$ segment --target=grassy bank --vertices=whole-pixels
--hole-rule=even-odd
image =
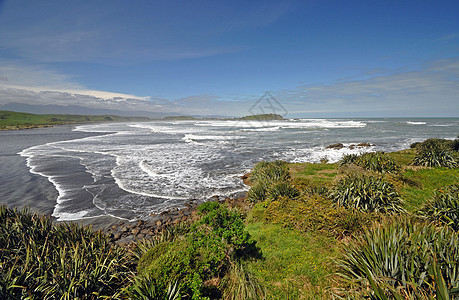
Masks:
[[[57,114],[35,114],[7,111],[0,111],[0,130],[30,129],[31,128],[47,127],[56,125],[99,122],[116,122],[139,121],[148,121],[150,118],[140,117],[123,117],[111,115],[79,115]]]
[[[214,202],[201,204],[196,220],[167,229],[152,240],[140,242],[127,248],[108,243],[108,237],[71,226],[51,226],[47,219],[25,212],[13,212],[2,207],[0,244],[7,245],[0,249],[0,296],[37,299],[53,293],[61,297],[97,298],[103,296],[122,299],[329,299],[338,297],[354,299],[449,299],[459,294],[459,178],[457,141],[431,140],[404,151],[345,156],[339,163],[309,163],[261,162],[255,166],[249,177],[250,187],[248,195],[249,209],[233,208]],[[95,241],[104,247],[94,248]],[[41,257],[35,263],[30,257]]]

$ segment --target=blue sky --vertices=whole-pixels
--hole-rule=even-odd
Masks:
[[[0,105],[10,102],[37,104],[78,105],[93,108],[104,108],[128,111],[149,111],[170,114],[215,115],[247,115],[250,108],[267,90],[288,110],[288,117],[338,117],[459,116],[459,1],[219,1],[65,1],[0,0]]]

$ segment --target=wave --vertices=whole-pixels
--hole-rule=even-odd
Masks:
[[[427,124],[426,122],[414,121],[408,121],[405,123],[412,125],[423,125]]]

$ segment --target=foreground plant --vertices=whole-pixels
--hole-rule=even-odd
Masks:
[[[155,290],[165,291],[170,282],[180,282],[179,286],[182,294],[198,299],[208,297],[217,298],[221,296],[222,288],[219,284],[219,279],[226,275],[231,265],[248,257],[257,257],[259,253],[256,244],[245,230],[241,215],[235,211],[231,211],[225,206],[221,205],[217,202],[208,202],[197,207],[202,217],[192,225],[188,234],[174,240],[160,243],[148,250],[140,259],[138,267],[139,276],[154,286]]]
[[[107,236],[99,232],[73,224],[66,224],[54,225],[49,217],[40,216],[25,209],[21,211],[9,209],[5,206],[0,206],[0,299],[77,299],[91,299],[101,297],[116,297],[127,284],[130,273],[131,262],[125,250],[112,244]]]
[[[349,175],[339,181],[331,190],[329,196],[334,202],[340,206],[359,209],[359,210],[369,212],[396,212],[403,211],[401,205],[403,201],[393,185],[382,178],[378,177],[363,175]]]
[[[342,259],[338,260],[338,265],[341,269],[340,275],[349,286],[349,290],[353,289],[358,293],[365,293],[366,290],[371,289],[372,297],[376,299],[386,299],[381,295],[387,295],[396,290],[402,294],[424,296],[438,294],[437,287],[446,287],[448,293],[456,293],[459,286],[459,266],[456,261],[459,254],[459,235],[447,227],[437,228],[429,224],[422,224],[406,218],[384,219],[381,223],[375,223],[356,238],[355,242],[347,244],[344,248]],[[445,284],[439,284],[443,280]]]

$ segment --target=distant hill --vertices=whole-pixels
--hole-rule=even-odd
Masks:
[[[189,116],[166,116],[168,117],[164,117],[163,120],[197,120],[200,119],[195,117]]]
[[[19,112],[0,110],[0,130],[17,129],[22,129],[42,127],[46,127],[56,125],[99,122],[117,122],[140,121],[148,121],[152,119],[145,117],[124,117],[113,115],[81,115],[59,114],[35,114]]]
[[[260,114],[258,115],[253,115],[247,116],[240,118],[243,120],[284,120],[284,119],[281,115],[275,114]]]
[[[103,109],[91,108],[75,105],[61,106],[63,105],[39,105],[20,103],[11,103],[13,102],[0,105],[0,110],[6,110],[10,111],[30,113],[35,114],[61,114],[84,115],[112,115],[128,117],[135,116],[154,118],[160,118],[172,113],[160,113],[148,111],[143,111],[139,110],[131,111],[127,110],[125,111],[110,109]]]

